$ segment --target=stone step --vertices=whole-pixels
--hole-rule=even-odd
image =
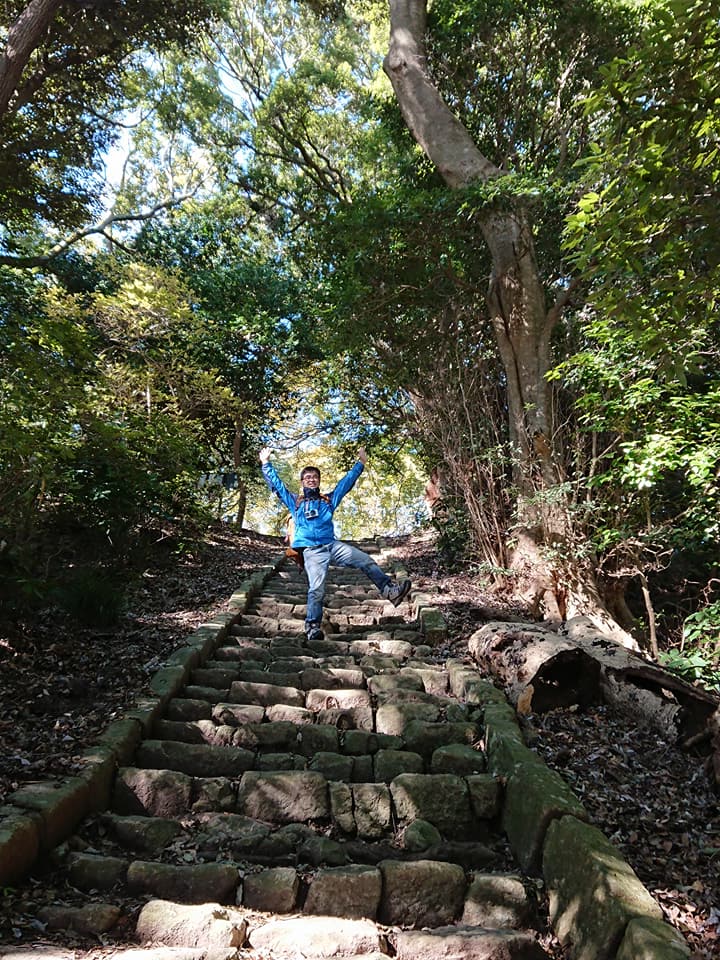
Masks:
[[[460,777],[454,774],[406,772],[395,775],[389,782],[352,780],[362,772],[374,774],[371,758],[313,752],[311,756],[268,753],[264,770],[245,766],[256,762],[254,753],[240,749],[216,748],[151,741],[138,755],[138,762],[160,758],[176,764],[181,770],[164,767],[128,767],[119,769],[113,795],[114,814],[150,816],[175,819],[194,813],[214,811],[233,813],[275,825],[316,821],[327,823],[342,836],[356,836],[364,840],[375,840],[398,834],[418,820],[430,824],[432,838],[456,840],[483,836],[500,811],[501,787],[495,777],[482,773]],[[201,771],[213,770],[212,776],[188,773],[196,765]],[[224,766],[216,754],[228,753]],[[287,767],[279,767],[279,758],[287,759]],[[327,776],[343,776],[343,780],[329,780]],[[230,775],[215,772],[233,769]]]
[[[338,866],[356,863],[370,865],[393,859],[412,862],[423,858],[459,864],[466,872],[508,868],[505,845],[493,839],[491,832],[480,823],[475,839],[446,841],[430,824],[419,822],[409,825],[394,836],[375,838],[337,835],[331,838],[322,824],[294,823],[277,826],[229,811],[205,811],[182,818],[155,818],[150,816],[106,814],[86,829],[82,843],[88,856],[83,862],[89,888],[107,889],[113,885],[131,860],[141,854],[143,860],[161,857],[163,861],[183,865],[187,862],[237,861],[261,865]]]
[[[267,647],[252,643],[248,641],[245,645],[231,644],[223,645],[215,650],[214,657],[216,661],[220,661],[224,663],[228,661],[237,661],[241,662],[248,661],[258,663],[269,663],[272,659],[272,655]]]
[[[273,914],[302,914],[327,918],[377,920],[399,932],[407,928],[438,927],[459,922],[462,926],[453,928],[458,936],[487,937],[492,927],[505,939],[530,922],[537,908],[518,876],[465,871],[459,864],[426,858],[414,860],[385,859],[373,864],[351,864],[300,871],[292,866],[242,870],[235,861],[210,863],[179,864],[75,854],[69,861],[69,879],[80,890],[109,890],[122,883],[132,894],[189,904],[242,904],[246,909]],[[138,932],[148,935],[148,915],[138,921]],[[155,931],[162,943],[164,930]],[[471,918],[485,917],[484,925]],[[431,940],[439,950],[442,941]]]

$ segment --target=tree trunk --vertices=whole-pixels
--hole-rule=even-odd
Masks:
[[[32,0],[9,27],[5,49],[0,56],[0,118],[6,113],[24,70],[34,50],[40,45],[46,31],[64,0]]]
[[[241,457],[243,434],[242,420],[238,417],[236,421],[236,430],[233,445],[233,454],[234,466],[238,476],[236,519],[235,522],[240,529],[243,525],[247,502],[247,486],[240,476]]]
[[[244,481],[238,478],[236,517],[235,521],[238,527],[241,528],[243,524],[247,505],[247,487]]]
[[[535,253],[529,216],[520,202],[510,211],[488,213],[480,223],[493,262],[487,304],[506,376],[510,442],[512,446],[514,479],[518,492],[513,537],[516,543],[511,562],[524,598],[534,604],[542,603],[548,617],[559,621],[578,609],[597,617],[597,626],[603,628],[610,620],[599,597],[590,565],[573,571],[582,588],[573,596],[566,573],[546,559],[542,546],[550,546],[556,554],[570,555],[563,547],[569,540],[566,506],[557,494],[561,476],[553,447],[551,395],[546,376],[551,364],[550,336],[560,313],[559,308],[547,309]],[[488,181],[503,172],[480,152],[469,133],[449,109],[427,74],[425,44],[426,0],[389,0],[391,22],[389,51],[383,63],[408,128],[451,189],[460,189],[475,181]],[[554,486],[556,496],[544,495]]]
[[[488,622],[470,638],[469,650],[481,667],[487,670],[503,684],[520,714],[541,713],[560,707],[605,703],[622,712],[661,731],[664,735],[684,746],[702,745],[706,753],[711,750],[712,739],[720,730],[720,698],[690,684],[599,635],[586,618],[571,619],[561,631],[535,624]]]

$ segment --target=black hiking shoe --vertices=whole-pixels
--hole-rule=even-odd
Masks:
[[[315,641],[324,639],[324,633],[318,621],[308,621],[305,625],[305,633],[307,641]]]
[[[410,592],[412,584],[410,580],[406,580],[399,583],[390,583],[382,590],[382,596],[391,602],[395,607],[399,606]]]

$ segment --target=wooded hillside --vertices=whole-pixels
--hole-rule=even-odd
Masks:
[[[72,613],[90,583],[98,608],[81,615],[109,624],[122,608],[123,590],[158,549],[186,550],[211,518],[271,524],[258,483],[257,450],[267,443],[286,451],[288,465],[311,451],[341,468],[359,442],[370,450],[376,507],[345,519],[347,533],[378,533],[430,522],[438,532],[439,564],[464,566],[482,576],[486,587],[522,602],[539,618],[558,623],[580,614],[626,645],[636,645],[689,680],[718,690],[720,461],[717,195],[720,53],[715,5],[706,0],[582,0],[446,2],[268,4],[226,0],[82,3],[16,0],[5,5],[0,40],[0,567],[4,624],[50,602]],[[422,503],[422,485],[432,476],[430,517]]]

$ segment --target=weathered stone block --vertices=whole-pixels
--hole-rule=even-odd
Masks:
[[[450,685],[453,695],[471,704],[482,705],[497,703],[505,704],[507,702],[503,692],[488,681],[483,679],[478,670],[458,660],[448,660],[447,665],[450,677]]]
[[[311,725],[303,725],[301,729],[296,732],[296,746],[298,751],[307,757],[311,757],[318,752],[339,752],[339,740],[338,731],[335,725],[316,723]]]
[[[339,782],[330,782],[328,786],[331,812],[332,819],[341,831],[348,834],[355,833],[355,822],[353,814],[353,804],[351,788],[347,783]]]
[[[337,753],[320,751],[314,755],[308,766],[309,770],[314,770],[322,774],[327,780],[340,781],[348,781],[352,778],[353,770],[353,758]]]
[[[192,778],[182,773],[164,770],[147,770],[128,767],[120,769],[116,777],[113,804],[114,811],[120,814],[157,816],[171,818],[185,815],[190,808],[192,793]]]
[[[412,852],[420,852],[436,846],[439,847],[442,842],[442,836],[435,826],[427,821],[421,819],[417,819],[408,824],[402,835],[401,844],[403,849]]]
[[[571,816],[563,816],[548,827],[543,860],[543,872],[549,897],[549,910],[554,929],[561,943],[570,947],[574,960],[608,960],[616,955],[629,921],[641,917],[662,921],[662,911],[619,852],[599,830]]]
[[[400,660],[404,659],[412,655],[412,645],[406,641],[390,639],[389,634],[387,634],[387,639],[370,640],[368,639],[358,640],[351,643],[350,648],[351,654],[362,657],[377,652],[384,655]],[[368,618],[362,618],[361,622],[368,622]]]
[[[128,860],[116,857],[108,857],[82,853],[84,854],[72,854],[69,864],[69,876],[72,884],[82,890],[109,890],[117,884],[125,881],[128,869]]]
[[[98,745],[83,751],[81,758],[82,768],[79,773],[79,778],[85,781],[88,791],[88,812],[98,812],[107,808],[110,803],[117,764],[117,760],[114,752],[108,745]]]
[[[174,741],[180,743],[201,744],[214,741],[208,740],[201,724],[208,725],[212,728],[213,735],[216,728],[211,720],[185,721],[177,721],[161,719],[154,722],[152,734],[155,739]]]
[[[69,835],[88,812],[90,806],[88,785],[83,779],[77,777],[57,783],[48,781],[25,785],[9,796],[9,802],[16,807],[39,815],[39,834],[41,849],[47,850],[57,845]]]
[[[424,760],[419,754],[409,751],[399,750],[379,750],[374,756],[374,775],[377,782],[389,783],[397,776],[403,773],[422,773],[424,769]]]
[[[169,702],[166,708],[165,715],[167,721],[190,722],[202,719],[209,719],[212,715],[212,705],[204,700],[198,700],[179,698],[173,698]],[[127,759],[121,762],[126,762]]]
[[[127,874],[127,885],[132,892],[155,895],[159,898],[186,903],[205,903],[209,901],[216,901],[220,903],[233,903],[239,880],[238,870],[231,865],[217,863],[180,866],[153,862],[135,861],[130,864]]]
[[[238,679],[238,669],[230,665],[224,668],[197,668],[192,671],[191,678],[192,685],[199,686],[215,687],[221,690],[228,690],[233,682]]]
[[[358,783],[371,782],[375,779],[373,769],[373,759],[372,755],[352,757],[353,765],[351,778],[353,783]]]
[[[302,841],[298,851],[298,859],[300,863],[316,867],[322,866],[335,867],[343,866],[348,864],[348,855],[344,844],[325,836],[312,834]]]
[[[181,689],[187,677],[187,669],[181,665],[176,665],[172,666],[165,666],[156,671],[150,680],[149,687],[152,692],[159,700],[163,706]]]
[[[386,785],[377,783],[352,784],[353,810],[357,833],[360,838],[367,839],[377,839],[385,835],[390,830],[392,809],[390,791]]]
[[[390,785],[393,803],[399,820],[407,822],[417,819],[426,820],[434,825],[444,836],[465,838],[472,826],[473,820],[467,784],[463,779],[448,774],[425,775],[421,774],[402,774],[394,779]]]
[[[667,924],[656,919],[643,917],[630,920],[617,955],[617,960],[687,960],[691,955],[690,949],[679,932]]]
[[[516,876],[491,874],[476,874],[471,881],[466,897],[462,918],[462,923],[467,925],[498,929],[519,929],[529,924],[532,912],[532,902],[520,878]]]
[[[153,899],[143,907],[137,920],[136,935],[141,942],[162,943],[172,947],[194,947],[200,944],[207,952],[229,948],[238,948],[244,943],[247,923],[242,911],[216,903],[203,903],[199,905],[188,905]]]
[[[179,771],[195,777],[237,777],[254,766],[255,753],[239,747],[228,747],[205,744],[190,744],[159,740],[144,740],[136,754],[136,765],[148,768]]]
[[[255,874],[246,874],[243,883],[243,905],[251,909],[259,910],[271,913],[290,913],[295,909],[300,883],[295,869],[290,867],[279,867],[265,870]]]
[[[371,704],[367,690],[352,689],[348,690],[331,690],[315,689],[308,692],[306,696],[306,706],[318,714],[318,721],[337,723],[343,714],[347,716],[349,725],[362,730],[373,731],[373,720]]]
[[[525,745],[519,728],[513,724],[498,722],[486,727],[486,755],[490,772],[497,776],[509,777],[513,772],[521,766],[544,766],[542,759],[532,750]]]
[[[369,678],[367,682],[367,689],[375,696],[383,696],[388,694],[392,695],[396,691],[401,688],[419,691],[425,691],[420,676],[413,672],[404,670],[401,672],[390,674],[378,674]]]
[[[217,702],[210,708],[212,719],[221,725],[240,726],[246,724],[261,724],[266,712],[264,707],[253,704],[235,704],[223,702]]]
[[[3,809],[3,816],[0,822],[0,886],[11,884],[20,879],[29,871],[40,853],[40,833],[41,825],[39,817],[30,813],[24,814],[11,807]],[[6,816],[5,811],[9,811]]]
[[[312,880],[304,908],[305,913],[318,915],[376,919],[382,890],[382,879],[380,871],[375,867],[356,865],[332,868],[319,871]]]
[[[436,696],[444,696],[448,693],[449,685],[449,676],[447,671],[433,667],[429,665],[425,667],[414,667],[413,671],[420,679],[426,693]],[[405,674],[405,669],[400,672]]]
[[[381,733],[404,737],[407,742],[408,730],[418,721],[433,722],[437,720],[440,714],[440,708],[437,704],[429,703],[414,703],[386,703],[378,707],[376,714],[376,731]]]
[[[380,952],[384,941],[383,935],[371,920],[342,919],[335,917],[308,917],[279,920],[251,930],[248,939],[252,948],[285,960],[296,960],[299,951],[306,958],[351,957],[360,957],[375,951]]]
[[[216,778],[198,778],[193,781],[193,795],[194,801],[191,807],[193,814],[222,811],[233,811],[235,807],[235,789],[233,781],[226,778],[218,777]]]
[[[422,860],[404,863],[400,861],[386,860],[379,864],[383,879],[383,892],[380,910],[380,918],[383,923],[410,926],[426,926],[433,927],[453,922],[460,913],[464,901],[466,882],[464,870],[459,865],[430,860]]]
[[[396,960],[467,960],[546,960],[546,954],[531,934],[512,931],[485,930],[474,927],[466,928],[453,926],[427,930],[400,931],[396,938]]]
[[[279,703],[288,705],[301,707],[305,705],[305,694],[300,690],[293,687],[278,686],[273,684],[261,683],[252,683],[244,681],[234,681],[231,685],[228,699],[236,703],[268,706]]]
[[[426,607],[419,611],[418,615],[424,640],[429,644],[434,646],[443,642],[447,637],[447,624],[439,608],[435,607]]]
[[[557,773],[544,765],[524,764],[516,768],[507,781],[502,814],[502,824],[507,834],[514,854],[522,868],[527,871],[534,871],[540,868],[546,831],[553,820],[568,814],[583,820],[587,819],[587,812],[565,782]]]
[[[243,775],[237,796],[237,811],[250,817],[275,823],[303,822],[329,816],[330,812],[326,777],[314,771],[271,772],[265,773],[251,771]]]
[[[124,846],[134,850],[138,850],[153,854],[159,854],[182,830],[180,823],[175,820],[157,817],[151,818],[136,816],[129,816],[125,817],[110,814],[103,817],[103,821],[108,828],[110,833]]]
[[[404,735],[406,749],[416,752],[429,759],[437,748],[454,743],[474,744],[480,735],[476,724],[470,721],[448,722],[431,722],[419,720],[413,720],[404,730]]]
[[[289,753],[263,753],[258,756],[255,766],[258,771],[304,770],[307,766],[307,761],[305,757]]]
[[[501,811],[502,788],[500,782],[489,774],[477,774],[465,778],[469,791],[471,807],[475,817],[479,820],[491,820],[497,817]]]
[[[95,936],[108,932],[119,920],[121,913],[121,909],[114,905],[103,903],[91,903],[78,907],[63,905],[52,905],[41,908],[38,913],[39,919],[46,924],[49,930],[70,930],[90,936]]]
[[[454,743],[439,748],[434,751],[431,758],[430,767],[432,773],[448,773],[460,776],[468,776],[484,772],[486,768],[486,761],[483,754],[469,745],[460,743]]]
[[[291,722],[296,725],[309,725],[314,723],[314,714],[309,710],[303,707],[281,704],[275,704],[266,708],[266,713],[267,719],[272,722],[279,722],[286,721]]]

